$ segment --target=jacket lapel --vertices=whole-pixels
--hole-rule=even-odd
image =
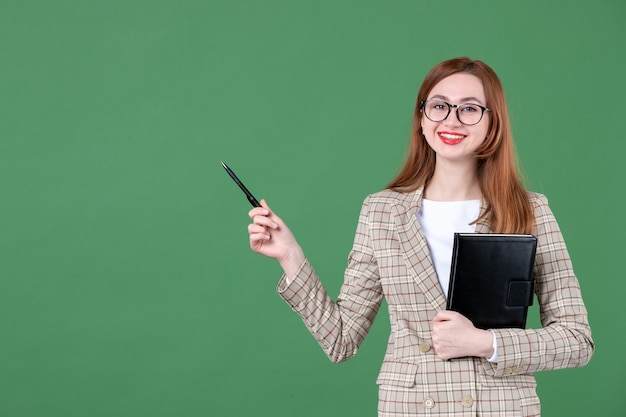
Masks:
[[[445,309],[446,300],[433,265],[429,249],[418,222],[416,215],[421,205],[423,188],[411,193],[400,193],[395,203],[391,207],[391,212],[396,225],[405,261],[420,290],[424,295],[426,300],[437,310]]]
[[[391,208],[406,263],[418,286],[423,293],[427,301],[431,303],[436,310],[446,309],[446,300],[432,262],[430,252],[417,219],[417,214],[422,204],[423,187],[411,193],[399,193],[395,203]],[[476,223],[476,233],[491,233],[488,223],[489,216]],[[483,197],[480,204],[480,213],[485,212],[487,205]]]

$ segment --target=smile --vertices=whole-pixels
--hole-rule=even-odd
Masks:
[[[438,136],[439,138],[444,144],[453,145],[459,144],[461,142],[466,138],[466,135],[458,134],[459,133],[443,132],[438,132]]]

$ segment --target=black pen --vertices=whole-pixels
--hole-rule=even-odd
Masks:
[[[221,162],[223,167],[229,175],[241,189],[245,194],[248,200],[252,205],[254,207],[262,207],[258,201],[245,186],[239,179],[231,169],[223,162]]]

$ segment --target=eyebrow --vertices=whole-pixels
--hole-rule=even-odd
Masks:
[[[484,103],[482,101],[475,97],[464,97],[466,98],[462,98],[458,101],[462,104],[470,102],[476,102],[482,104]],[[449,101],[449,98],[445,96],[439,95],[434,95],[431,99],[437,98],[445,101]]]

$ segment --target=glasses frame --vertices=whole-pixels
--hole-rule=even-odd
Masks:
[[[462,103],[457,105],[449,103],[443,100],[439,99],[435,99],[433,100],[422,100],[420,104],[420,111],[430,120],[435,123],[442,122],[446,120],[450,114],[452,108],[455,108],[455,113],[458,121],[464,125],[471,126],[476,125],[481,122],[485,112],[490,112],[491,109],[481,105],[474,103]],[[475,123],[471,124],[465,123],[461,121],[459,113],[459,108],[468,104],[479,107],[482,111],[479,120]],[[445,103],[448,107],[448,111],[446,115],[443,119],[439,120],[434,120],[429,117],[426,112],[425,109],[426,104],[430,102],[440,102]]]

